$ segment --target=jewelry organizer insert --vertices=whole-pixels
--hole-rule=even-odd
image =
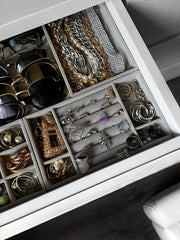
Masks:
[[[172,137],[173,135],[165,119],[146,84],[140,72],[135,72],[105,84],[93,90],[93,93],[88,92],[85,96],[81,95],[67,100],[53,107],[49,111],[43,110],[29,115],[24,118],[25,125],[29,135],[36,157],[38,163],[47,189],[58,186],[62,184],[75,179],[98,169],[104,167],[117,161],[120,161],[134,155],[139,152],[165,141]],[[36,135],[36,127],[32,127],[35,120],[34,126],[38,126],[38,119],[43,118],[48,115],[54,118],[66,146],[67,152],[49,160],[43,159],[39,151],[39,146]],[[56,176],[57,183],[50,181],[49,172],[47,172],[48,165],[56,169],[58,174],[62,175],[62,169],[58,170],[57,164],[64,164],[65,158],[69,158],[68,164],[72,164],[75,170],[75,174],[64,180],[60,177]],[[132,98],[136,99],[131,103]]]
[[[108,9],[105,4],[101,4],[43,26],[45,37],[45,44],[48,43],[48,57],[52,66],[58,66],[58,76],[62,76],[67,88],[68,95],[58,103],[42,110],[33,109],[33,113],[27,115],[21,120],[15,121],[1,127],[0,134],[6,133],[10,140],[0,143],[2,149],[8,147],[10,141],[14,141],[15,137],[19,137],[17,129],[22,129],[24,142],[17,144],[9,149],[3,149],[0,153],[0,206],[2,211],[19,203],[52,189],[73,181],[85,175],[119,161],[126,160],[138,153],[166,141],[174,136],[165,119],[164,113],[160,109],[136,64]],[[27,93],[28,88],[23,90]]]
[[[55,109],[58,120],[66,136],[78,165],[79,161],[79,156],[84,155],[88,157],[89,171],[93,170],[94,167],[99,168],[117,160],[121,160],[130,156],[149,147],[166,140],[173,136],[161,112],[148,88],[144,82],[144,80],[139,72],[136,72],[112,82],[110,86],[104,85],[100,91],[96,88],[96,92],[72,103],[66,106]],[[133,81],[136,87],[135,91],[137,95],[135,98],[139,96],[138,94],[143,95],[143,101],[136,99],[139,105],[135,106],[129,100],[134,93],[132,88],[130,97],[126,97],[126,104],[120,95],[123,93],[118,91],[121,85],[130,86]],[[129,110],[132,106],[136,108],[135,113],[145,119],[134,120]],[[127,94],[126,89],[122,88],[126,95]],[[80,161],[79,168],[81,172],[81,163]]]
[[[41,178],[38,166],[28,137],[22,120],[17,120],[12,123],[5,125],[1,127],[0,138],[1,138],[0,145],[0,169],[1,173],[0,184],[0,204],[2,211],[17,204],[23,202],[44,192],[44,184]]]

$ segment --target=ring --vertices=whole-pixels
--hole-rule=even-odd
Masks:
[[[105,93],[104,98],[106,98],[109,102],[115,98],[115,95],[113,90],[111,86],[110,88],[107,89]]]
[[[50,165],[46,167],[46,171],[48,179],[56,181],[58,180],[62,180],[72,176],[76,173],[73,165],[72,162],[68,163],[68,159],[58,159],[50,164]]]
[[[127,120],[123,120],[125,121],[120,122],[117,127],[118,127],[118,129],[121,135],[122,134],[123,134],[127,132],[130,128],[130,126]]]
[[[88,137],[93,134],[97,133],[99,131],[97,129],[93,129],[91,130],[87,133],[86,137]]]
[[[88,112],[84,113],[78,118],[81,119],[86,117],[90,114]]]
[[[140,144],[140,140],[138,136],[134,134],[130,135],[126,140],[126,143],[129,149],[134,149],[138,148]]]
[[[74,117],[74,115],[72,114],[68,114],[66,117],[61,120],[61,124],[64,125],[71,123],[75,120]]]
[[[51,163],[48,168],[47,170],[47,174],[49,179],[52,178],[60,178],[62,170],[64,169],[62,168],[66,168],[67,163],[67,159],[65,162],[63,159],[58,159],[60,160],[57,160]],[[53,176],[53,177],[51,176],[52,174]]]
[[[121,109],[119,110],[112,115],[112,117],[116,117],[124,113],[123,109]]]

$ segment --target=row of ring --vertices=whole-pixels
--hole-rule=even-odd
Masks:
[[[89,106],[92,105],[94,106],[95,102],[97,105],[97,102],[102,100],[105,99],[102,104],[101,103],[100,110],[101,110],[110,106],[111,105],[111,101],[115,98],[115,95],[113,90],[111,86],[110,88],[106,89],[105,94],[103,98],[99,100],[95,99],[91,99],[89,103],[85,105],[84,104],[80,106],[74,108],[74,109],[63,112],[63,116],[59,115],[58,116],[60,119],[61,124],[64,125],[71,123],[77,120],[79,120],[90,115],[88,112],[86,112],[75,118],[74,113],[78,112],[78,113]],[[115,113],[113,116],[114,116],[117,114]]]
[[[85,136],[83,136],[86,125],[82,124],[81,125],[78,129],[78,126],[75,126],[70,128],[66,128],[65,131],[67,135],[68,139],[69,140],[71,144],[77,141],[79,141],[85,139],[86,139],[94,134],[99,133],[99,132],[97,128],[93,128],[89,131],[87,133]],[[124,134],[130,130],[130,125],[127,120],[124,120],[117,124],[117,130],[118,130],[120,134]],[[99,131],[101,132],[104,130]]]

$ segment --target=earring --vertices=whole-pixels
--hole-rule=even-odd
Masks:
[[[151,121],[154,117],[155,115],[155,111],[154,106],[150,103],[145,101],[143,102],[136,101],[136,102],[132,103],[134,104],[130,106],[130,113],[133,119],[137,122],[147,123]]]
[[[18,128],[10,128],[10,129],[3,131],[0,135],[0,148],[2,148],[4,150],[12,148],[17,145],[22,143],[25,140],[22,132],[22,129]]]

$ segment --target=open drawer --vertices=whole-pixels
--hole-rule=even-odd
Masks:
[[[1,231],[0,235],[2,239],[9,237],[72,209],[111,192],[106,186],[116,180],[120,181],[116,187],[112,187],[112,191],[122,187],[141,178],[138,174],[133,174],[136,168],[144,177],[179,162],[180,116],[179,108],[135,27],[121,1],[117,0],[103,1],[71,1],[53,1],[52,7],[39,3],[44,11],[35,11],[31,16],[32,22],[26,26],[21,18],[16,19],[19,23],[17,32],[8,30],[9,26],[13,27],[14,22],[8,22],[7,28],[2,25],[4,40],[14,35],[43,25],[43,29],[53,60],[57,64],[59,73],[65,83],[67,91],[67,97],[63,101],[46,108],[27,115],[21,120],[17,120],[1,127],[0,133],[12,127],[22,127],[25,142],[12,149],[0,152],[0,185],[9,196],[11,202],[1,209],[0,218]],[[38,173],[38,189],[31,194],[15,197],[12,182],[26,169]],[[13,154],[27,147],[31,155],[31,160],[25,168],[16,173],[10,174],[7,170],[6,160]],[[89,33],[89,28],[86,33],[99,37],[99,40],[88,41],[83,45],[84,36],[80,25],[79,33],[76,28],[79,22],[83,23],[84,19],[89,21],[86,26],[92,26],[93,31]],[[83,70],[79,78],[84,79],[79,89],[74,83],[72,67]],[[76,37],[81,32],[81,50],[76,41],[72,42],[71,35],[71,30],[76,32]],[[98,56],[106,64],[96,67]],[[63,31],[58,33],[59,39],[54,38],[53,31],[57,34],[57,28]],[[16,180],[15,189],[19,195],[20,190]],[[106,53],[104,59],[100,53],[103,48]],[[72,23],[76,23],[73,29],[67,29]],[[24,21],[30,21],[28,12]],[[30,175],[27,180],[31,181],[34,176]],[[82,52],[86,57],[84,61],[81,57]],[[62,209],[55,213],[56,206]],[[112,71],[105,69],[104,65],[108,66]],[[71,46],[67,45],[67,37]],[[24,218],[23,225],[19,224]],[[71,55],[76,57],[72,61]],[[132,178],[128,180],[128,173]],[[121,185],[121,181],[127,182]],[[61,44],[58,49],[57,43]],[[92,58],[96,56],[93,63]],[[92,83],[94,79],[98,81]],[[82,196],[83,201],[79,201]]]

